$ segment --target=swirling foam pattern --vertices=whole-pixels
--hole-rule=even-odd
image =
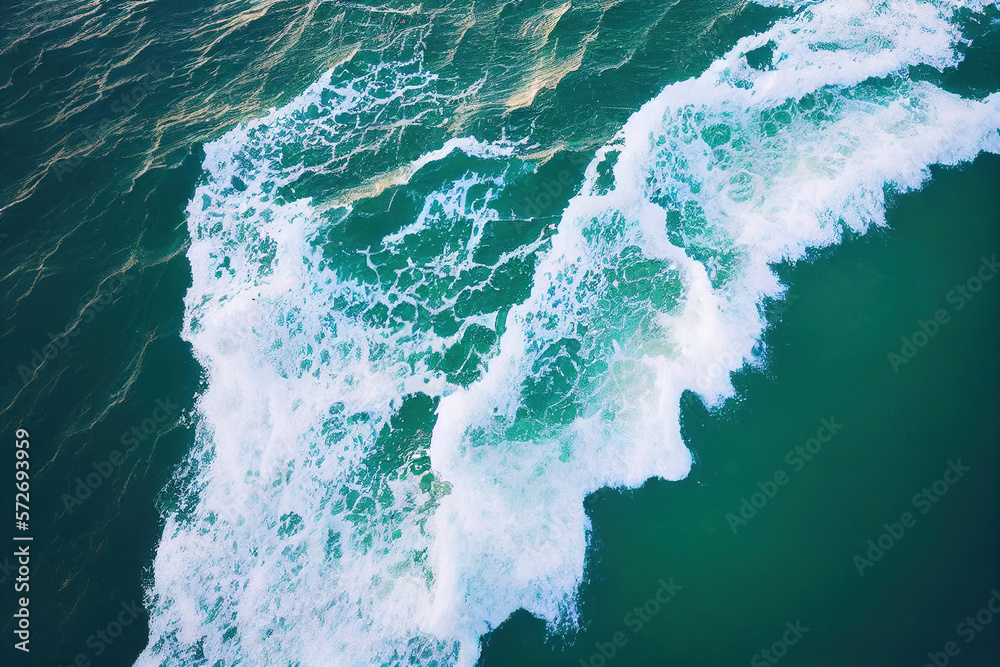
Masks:
[[[522,607],[559,630],[577,624],[575,594],[583,578],[589,526],[582,499],[601,486],[637,486],[650,477],[683,479],[692,463],[678,430],[679,399],[689,389],[716,405],[733,393],[728,373],[761,360],[762,302],[784,290],[770,267],[884,222],[885,193],[920,187],[932,164],[957,164],[985,151],[1000,152],[1000,93],[976,100],[957,97],[916,74],[957,66],[965,43],[959,26],[984,5],[947,2],[829,0],[788,5],[787,17],[741,42],[698,77],[670,85],[635,113],[592,160],[581,188],[548,231],[510,219],[499,204],[510,177],[530,168],[539,145],[528,128],[478,140],[462,132],[477,89],[457,90],[415,51],[412,60],[387,62],[356,54],[327,73],[291,103],[207,145],[204,178],[187,210],[193,283],[187,296],[185,333],[208,376],[198,404],[198,445],[182,473],[190,493],[169,517],[155,560],[150,643],[138,665],[474,665],[480,637]],[[504,106],[519,110],[580,63],[573,57],[554,68],[541,63]],[[541,43],[573,10],[561,6],[525,25],[525,35]],[[508,290],[513,276],[530,276],[530,292]]]

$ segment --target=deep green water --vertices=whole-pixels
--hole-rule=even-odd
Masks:
[[[989,156],[962,170],[936,170],[934,183],[921,192],[900,198],[890,215],[892,230],[856,240],[790,270],[792,295],[766,336],[773,352],[766,372],[748,371],[739,375],[740,399],[711,414],[696,404],[685,410],[685,433],[698,461],[689,477],[680,483],[650,482],[634,492],[604,491],[587,498],[597,546],[589,555],[592,581],[584,588],[584,614],[593,619],[571,648],[546,640],[543,625],[520,613],[491,636],[484,654],[488,665],[577,665],[621,629],[630,640],[609,665],[741,665],[782,637],[786,621],[801,621],[809,630],[782,662],[797,665],[921,665],[949,641],[958,641],[962,653],[950,665],[993,665],[1000,649],[997,631],[988,628],[968,645],[954,632],[957,624],[984,607],[998,579],[998,421],[996,284],[990,283],[897,375],[885,357],[946,301],[948,291],[971,276],[998,241],[1000,201],[991,185],[1000,177],[1000,161]],[[853,559],[907,510],[917,523],[862,577]],[[753,519],[733,533],[725,517],[781,469],[790,479]],[[972,469],[924,515],[910,501],[958,459]],[[637,634],[623,619],[656,594],[661,577],[684,587]],[[786,454],[815,435],[823,417],[834,417],[844,428],[808,462],[787,464]]]
[[[194,402],[212,386],[191,345],[192,235],[187,225],[197,187],[214,183],[204,170],[205,149],[233,127],[290,102],[359,43],[342,76],[362,76],[373,64],[405,59],[425,48],[423,68],[441,75],[421,125],[389,145],[292,184],[283,201],[310,195],[320,205],[461,135],[485,141],[526,138],[537,147],[508,159],[479,159],[456,153],[372,198],[358,201],[345,227],[334,208],[314,240],[334,267],[364,277],[356,252],[411,221],[424,199],[471,169],[506,179],[488,229],[486,254],[539,244],[497,275],[487,312],[508,310],[528,298],[537,261],[551,248],[553,229],[594,155],[638,109],[666,86],[699,74],[743,37],[765,29],[792,11],[682,1],[671,6],[627,2],[604,14],[586,5],[563,14],[545,48],[533,51],[518,30],[554,4],[508,3],[502,13],[481,9],[469,28],[464,6],[397,14],[323,4],[15,4],[4,11],[0,49],[0,248],[3,259],[2,424],[9,440],[20,426],[32,434],[32,652],[27,656],[12,649],[12,577],[4,579],[3,665],[67,665],[80,655],[98,665],[132,665],[150,642],[149,605],[110,644],[92,639],[131,604],[183,586],[153,568],[167,514],[196,527],[207,515],[197,506],[209,464],[188,458],[213,446]],[[775,268],[789,288],[786,298],[765,302],[764,363],[734,374],[735,396],[710,410],[691,392],[684,393],[679,424],[695,463],[683,481],[650,480],[637,489],[598,490],[583,501],[591,524],[578,600],[580,631],[550,634],[542,621],[521,610],[483,637],[479,665],[600,665],[594,656],[621,631],[626,639],[608,665],[724,665],[749,663],[797,621],[809,629],[781,661],[790,665],[921,665],[952,640],[962,649],[950,665],[1000,664],[1000,617],[967,644],[955,628],[1000,589],[998,285],[991,279],[959,311],[947,296],[1000,250],[1000,158],[984,154],[971,163],[934,169],[922,190],[888,197],[888,224]],[[959,68],[908,67],[909,76],[979,100],[1000,89],[1000,13],[989,7],[982,18],[961,23],[971,43]],[[427,450],[440,394],[408,400],[383,441],[383,467],[405,460],[421,478],[436,463]],[[467,339],[429,363],[454,387],[472,387],[488,367],[503,333],[502,317],[490,333]],[[582,43],[587,49],[581,65],[519,109],[506,102],[522,94],[533,63],[570,59]],[[862,577],[853,559],[908,510],[916,524]],[[951,318],[897,373],[886,358],[940,308]],[[780,470],[789,481],[735,534],[727,517]],[[924,515],[911,500],[959,460],[971,469]],[[816,434],[825,418],[844,426],[800,471],[784,457]],[[285,595],[317,608],[343,583],[316,575]],[[632,609],[657,595],[661,578],[680,589],[637,633]],[[559,385],[538,389],[542,427],[567,419]],[[214,544],[175,571],[194,581],[198,564],[219,563]],[[80,481],[117,458],[123,463],[83,492]],[[67,344],[40,366],[32,357],[54,339]],[[202,664],[198,659],[146,655],[147,664]],[[282,159],[313,158],[304,145],[289,141]],[[432,243],[407,247],[412,259],[439,251]],[[332,653],[315,664],[357,664]],[[10,520],[0,523],[2,543],[12,545]],[[260,622],[283,634],[292,620]],[[12,475],[4,475],[3,497],[13,499]],[[456,94],[482,78],[487,82],[464,98]],[[326,626],[351,628],[346,612]],[[463,47],[450,54],[462,27]]]

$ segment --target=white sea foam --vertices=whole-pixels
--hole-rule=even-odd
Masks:
[[[957,164],[985,151],[1000,152],[1000,94],[969,101],[909,77],[910,66],[954,67],[962,37],[951,16],[953,2],[829,0],[804,6],[762,34],[746,38],[698,78],[671,85],[631,117],[612,147],[599,153],[536,267],[529,298],[513,308],[478,380],[458,381],[440,361],[466,337],[495,326],[494,307],[469,308],[506,266],[539,250],[536,241],[485,265],[477,258],[488,229],[502,221],[491,205],[505,185],[505,165],[516,144],[461,139],[403,161],[390,179],[401,183],[461,150],[478,166],[426,194],[413,219],[384,234],[353,269],[324,253],[326,233],[349,233],[346,212],[287,195],[306,174],[341,174],[361,168],[383,140],[363,136],[364,121],[405,105],[410,119],[436,104],[432,77],[412,66],[382,65],[347,85],[327,74],[292,104],[207,146],[206,178],[188,209],[193,283],[188,295],[185,333],[208,376],[199,403],[198,446],[184,472],[192,493],[169,517],[155,560],[150,643],[137,665],[270,665],[475,664],[481,636],[521,607],[559,628],[574,625],[589,532],[583,497],[602,486],[635,486],[654,476],[676,481],[688,473],[692,460],[679,434],[679,398],[690,388],[715,405],[734,393],[728,375],[755,357],[765,324],[759,305],[784,291],[770,267],[884,222],[884,192],[920,187],[932,164]],[[433,434],[408,432],[393,420],[409,395],[439,397]],[[317,166],[287,157],[318,143],[333,156]],[[597,163],[614,155],[613,184],[599,187]],[[769,47],[772,62],[754,70],[744,54]],[[359,186],[345,176],[344,192]]]

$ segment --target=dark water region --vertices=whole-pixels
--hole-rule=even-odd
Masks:
[[[788,302],[772,311],[767,367],[738,375],[739,398],[710,413],[693,396],[683,410],[683,430],[697,462],[682,483],[652,481],[636,491],[599,491],[586,501],[594,528],[582,601],[584,628],[573,640],[547,636],[542,623],[520,612],[486,638],[483,665],[697,665],[744,664],[793,634],[784,662],[799,665],[921,665],[953,640],[961,650],[950,665],[993,665],[1000,659],[1000,617],[967,643],[955,626],[981,609],[1000,582],[998,519],[998,282],[990,280],[959,308],[947,295],[1000,250],[1000,159],[988,155],[965,167],[936,170],[928,188],[895,199],[889,225],[783,271],[792,287]],[[165,508],[179,502],[174,472],[192,445],[191,406],[206,381],[179,334],[190,277],[184,211],[202,174],[203,145],[237,124],[286,102],[360,43],[360,60],[409,51],[430,20],[317,3],[270,2],[249,9],[232,3],[24,3],[9,3],[0,26],[0,314],[0,423],[7,438],[19,427],[31,432],[32,653],[13,652],[8,549],[0,557],[4,621],[0,653],[4,665],[131,665],[148,641],[147,617],[142,605]],[[570,73],[556,89],[541,88],[528,106],[508,109],[507,100],[523,93],[516,60],[496,63],[480,109],[470,112],[462,133],[487,134],[501,117],[513,128],[544,118],[535,136],[555,157],[511,182],[496,206],[522,225],[509,228],[512,236],[544,233],[579,184],[588,159],[638,107],[670,83],[698,73],[742,36],[764,28],[782,11],[683,1],[664,12],[627,2],[604,17],[608,43],[595,42],[592,65]],[[426,66],[466,84],[481,77],[487,61],[516,48],[492,46],[485,31],[453,54],[450,38],[465,7],[455,7],[428,33]],[[996,10],[989,11],[960,71],[939,75],[942,86],[980,97],[998,88]],[[859,574],[857,562],[906,511],[914,514],[913,526]],[[895,371],[889,359],[943,308],[950,318]],[[809,459],[787,455],[816,435],[826,418],[844,426]],[[948,479],[947,491],[928,507],[912,497]],[[740,516],[742,501],[765,492],[766,504]],[[511,3],[509,24],[539,3]],[[947,471],[958,461],[969,468],[953,485]],[[2,498],[14,498],[13,479],[3,475]],[[566,25],[566,43],[589,27]],[[11,521],[3,521],[0,542],[10,545]],[[775,489],[767,483],[783,470],[789,480]],[[14,452],[2,458],[14,470]]]
[[[784,664],[823,667],[830,665],[923,665],[954,641],[959,651],[947,664],[987,667],[1000,657],[1000,615],[987,611],[974,620],[1000,586],[1000,483],[1000,419],[998,279],[989,279],[967,300],[951,290],[980,275],[981,266],[1000,252],[1000,158],[985,155],[968,167],[934,170],[933,182],[922,191],[898,197],[889,214],[890,229],[878,230],[787,269],[791,295],[767,332],[768,367],[738,375],[739,398],[710,413],[695,398],[683,409],[685,438],[697,458],[690,476],[679,483],[651,481],[636,491],[601,490],[586,501],[594,527],[582,608],[586,624],[573,643],[547,637],[542,623],[521,612],[487,637],[481,665],[683,665]],[[888,359],[942,308],[952,317],[895,373]],[[665,605],[648,601],[666,597],[661,580],[681,587]],[[799,639],[785,623],[809,628]],[[901,526],[903,513],[910,513],[912,527]],[[831,421],[841,428],[818,432]]]

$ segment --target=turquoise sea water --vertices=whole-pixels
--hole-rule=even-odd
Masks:
[[[5,624],[3,652],[16,665],[734,665],[991,665],[1000,660],[999,621],[987,606],[999,584],[996,252],[1000,251],[1000,10],[989,4],[825,0],[817,3],[503,3],[493,4],[198,3],[16,4],[6,10],[0,47],[0,251],[3,255],[3,419],[5,432],[28,428],[32,443],[32,653],[14,650],[13,619]]]

